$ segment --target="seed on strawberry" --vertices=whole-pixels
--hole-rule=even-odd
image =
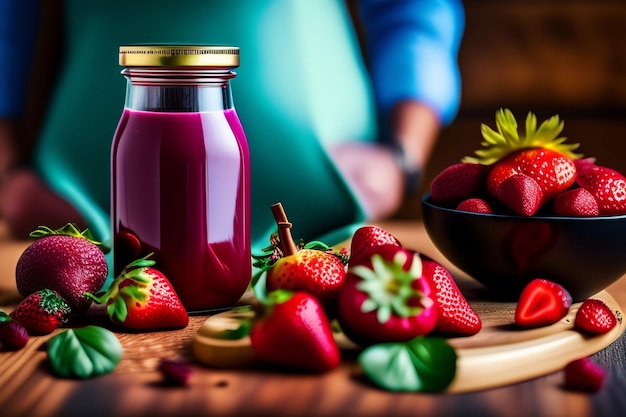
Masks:
[[[43,289],[29,295],[21,301],[10,315],[12,319],[24,326],[30,334],[48,334],[52,332],[65,322],[71,310],[66,301],[55,291],[48,289]]]
[[[363,226],[356,230],[352,236],[350,250],[350,264],[357,264],[362,262],[376,252],[376,248],[389,244],[397,246],[402,246],[400,242],[396,237],[386,230],[377,226],[369,225],[367,226]]]
[[[606,371],[600,366],[591,361],[588,357],[584,357],[572,361],[567,364],[564,369],[564,387],[571,390],[590,392],[597,392],[602,388],[606,374]]]
[[[537,212],[541,206],[543,199],[543,192],[536,180],[524,174],[516,174],[509,177],[501,183],[497,191],[497,199],[516,213],[523,216],[531,216]]]
[[[594,196],[585,188],[574,188],[563,192],[557,196],[554,202],[554,210],[555,214],[567,216],[597,216],[599,213],[599,209],[598,204]]]
[[[55,230],[46,227],[42,227],[30,234],[38,239],[21,254],[16,267],[16,282],[18,291],[24,297],[44,288],[51,289],[59,293],[67,302],[71,308],[73,313],[79,313],[87,310],[91,304],[91,300],[84,295],[85,292],[97,293],[103,285],[108,273],[108,267],[104,253],[92,238],[88,230],[80,231],[72,224],[68,224],[62,228]]]
[[[445,203],[458,202],[480,193],[484,189],[485,179],[488,170],[487,166],[476,163],[461,162],[449,166],[439,173],[432,181],[430,187],[430,193],[433,201],[440,203]]]
[[[493,210],[487,201],[480,198],[469,198],[459,203],[456,209],[460,211],[473,212],[477,213],[492,214]]]
[[[616,316],[604,302],[598,299],[589,298],[583,301],[578,310],[575,317],[575,328],[582,331],[592,333],[605,333],[613,329],[617,322]]]
[[[5,313],[1,313],[0,318],[0,345],[2,345],[6,351],[12,351],[21,349],[25,346],[29,339],[28,330],[19,323],[13,320],[7,315]]]

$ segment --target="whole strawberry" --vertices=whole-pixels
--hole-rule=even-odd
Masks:
[[[307,291],[326,304],[334,302],[346,275],[346,268],[341,259],[337,256],[330,252],[320,250],[304,248],[297,251],[296,253],[284,256],[277,260],[267,272],[267,291],[272,291],[278,289]]]
[[[497,190],[497,197],[499,201],[519,215],[524,216],[531,216],[537,212],[543,203],[543,192],[537,181],[527,175],[519,173],[513,175],[502,181]]]
[[[600,390],[604,384],[604,381],[606,377],[606,370],[594,362],[588,357],[583,357],[569,362],[564,369],[564,387],[570,390],[589,392],[596,392]]]
[[[330,323],[321,305],[316,298],[305,292],[299,291],[294,293],[282,290],[277,290],[268,294],[269,304],[264,314],[253,323],[250,335],[251,344],[256,356],[264,362],[269,364],[312,372],[325,372],[339,365],[341,358],[339,349],[334,339]]]
[[[595,216],[599,215],[599,209],[598,204],[594,196],[586,188],[574,188],[565,191],[557,196],[554,201],[554,210],[555,214],[567,216]]]
[[[470,212],[488,214],[493,214],[494,212],[490,205],[486,200],[479,198],[469,198],[462,201],[457,205],[456,210]]]
[[[607,305],[599,299],[591,298],[584,300],[577,311],[574,324],[576,329],[588,333],[599,334],[606,333],[613,329],[617,323],[617,319],[615,315]]]
[[[14,320],[4,312],[0,312],[0,344],[4,349],[6,351],[14,351],[23,348],[27,343],[30,337],[26,328]]]
[[[65,322],[71,310],[67,302],[55,291],[48,289],[42,289],[31,294],[22,300],[10,314],[11,318],[26,328],[30,334],[48,334],[52,332]]]
[[[577,184],[591,193],[597,202],[600,215],[617,215],[626,213],[626,177],[620,173],[610,168],[590,163],[586,159],[577,164],[579,172],[576,181]]]
[[[348,338],[359,345],[366,346],[378,343],[408,341],[418,336],[427,334],[433,330],[439,317],[439,307],[433,298],[434,292],[431,281],[423,277],[420,256],[404,248],[394,245],[384,245],[376,248],[376,253],[359,264],[351,262],[345,282],[340,291],[338,302],[338,320],[343,331]]]
[[[277,203],[271,207],[278,226],[278,236],[274,235],[272,241],[271,254],[264,256],[255,256],[256,261],[254,265],[259,271],[252,280],[254,285],[262,273],[266,271],[266,291],[270,292],[279,289],[293,291],[305,291],[316,297],[330,313],[333,308],[340,288],[344,281],[346,273],[345,263],[347,256],[335,252],[328,246],[318,241],[307,244],[296,245],[290,231],[292,225],[288,221],[285,213],[281,204]]]
[[[485,178],[488,171],[488,167],[482,164],[466,162],[461,162],[449,166],[439,173],[432,181],[429,190],[433,201],[440,203],[456,203],[479,194],[485,189]]]
[[[147,330],[178,328],[186,327],[189,320],[188,315],[183,305],[168,279],[159,271],[152,267],[155,263],[149,256],[130,263],[116,278],[107,292],[100,296],[87,293],[89,297],[99,304],[106,304],[109,317],[113,322],[130,329]]]
[[[564,127],[558,116],[554,116],[538,126],[536,117],[533,113],[529,112],[526,119],[524,136],[519,135],[517,122],[511,111],[507,109],[501,109],[496,114],[497,131],[483,124],[481,128],[485,147],[475,152],[477,156],[464,158],[464,162],[480,163],[491,167],[487,177],[487,190],[493,196],[499,199],[499,189],[505,180],[517,174],[523,174],[533,179],[541,191],[541,199],[540,206],[551,200],[557,195],[571,186],[576,180],[576,168],[574,160],[581,156],[572,152],[579,144],[564,144],[565,138],[558,137]],[[509,190],[506,194],[509,200],[512,198]]]
[[[55,230],[43,226],[31,233],[31,237],[38,238],[21,255],[16,266],[16,280],[17,288],[23,298],[42,289],[50,289],[56,291],[70,305],[73,314],[86,311],[93,302],[83,294],[89,292],[96,293],[103,285],[109,272],[104,252],[92,238],[88,230],[80,231],[72,224],[68,224],[62,228]]]
[[[402,246],[400,242],[396,237],[386,230],[380,227],[371,225],[367,225],[357,229],[352,236],[350,250],[350,258],[349,263],[354,264],[358,264],[368,259],[372,254],[376,253],[377,248],[384,245],[389,245]]]
[[[469,304],[464,296],[461,292],[449,271],[442,265],[432,260],[422,256],[423,276],[429,279],[433,284],[435,294],[434,298],[439,306],[440,314],[435,326],[434,331],[442,333],[457,335],[472,335],[478,333],[482,327],[482,323],[479,316]]]

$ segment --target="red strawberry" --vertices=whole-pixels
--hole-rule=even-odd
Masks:
[[[272,304],[264,315],[254,322],[250,334],[252,348],[258,358],[269,364],[314,372],[323,372],[338,366],[341,360],[340,351],[334,339],[330,323],[321,305],[316,298],[305,292],[300,291],[293,293],[281,290],[277,290],[268,294]]]
[[[52,332],[65,322],[67,316],[71,311],[70,307],[64,299],[55,291],[48,289],[43,289],[29,295],[21,301],[10,315],[12,319],[21,324],[31,334],[48,334]]]
[[[149,255],[130,264],[120,273],[106,293],[99,297],[89,293],[86,294],[100,305],[106,303],[109,316],[112,321],[130,329],[150,330],[168,328],[182,328],[187,326],[189,318],[184,306],[166,276],[152,266],[156,263],[148,259]]]
[[[607,372],[601,367],[591,361],[587,356],[570,362],[564,367],[564,384],[565,388],[573,390],[591,392],[599,391],[602,387]]]
[[[46,227],[42,227],[30,234],[38,239],[23,252],[16,266],[16,279],[17,289],[24,298],[41,289],[51,289],[59,293],[67,302],[71,308],[73,313],[79,313],[87,310],[92,301],[83,295],[86,291],[94,293],[100,290],[106,279],[108,272],[107,262],[103,252],[87,230],[81,232],[73,224],[69,224],[56,231]]]
[[[524,216],[531,216],[536,213],[541,206],[543,199],[543,192],[536,180],[524,174],[514,174],[501,182],[497,191],[496,195],[499,201],[518,214]]]
[[[334,301],[343,282],[346,274],[346,268],[341,259],[332,253],[313,249],[300,249],[295,253],[278,259],[267,273],[266,283],[268,292],[278,289],[307,291],[324,303]]]
[[[402,246],[397,238],[387,231],[377,226],[363,226],[356,230],[351,239],[350,256],[350,260],[349,264],[357,264],[361,263],[375,253],[377,248],[383,245],[389,245]]]
[[[469,304],[464,296],[459,289],[453,278],[447,269],[433,260],[422,258],[423,271],[423,275],[432,281],[435,293],[435,301],[439,305],[440,315],[435,326],[434,330],[441,333],[465,335],[472,335],[480,331],[482,323],[480,318]]]
[[[464,158],[464,162],[475,162],[491,166],[487,179],[487,190],[492,196],[497,197],[501,184],[510,177],[517,174],[525,174],[537,182],[542,192],[542,204],[550,200],[573,184],[576,177],[576,170],[574,159],[581,157],[572,152],[579,144],[564,144],[565,138],[558,137],[563,128],[563,123],[557,115],[545,121],[537,128],[537,118],[532,112],[528,113],[525,124],[525,136],[519,135],[517,122],[511,111],[507,109],[500,109],[496,114],[497,132],[483,124],[480,129],[484,138],[484,148],[475,152],[477,156]]]
[[[462,201],[456,208],[457,210],[471,212],[488,214],[492,214],[493,210],[487,201],[480,198],[470,198]]]
[[[359,264],[350,264],[348,274],[339,294],[338,305],[338,319],[343,331],[349,339],[358,344],[365,346],[377,343],[406,341],[420,335],[424,335],[432,331],[439,317],[439,308],[433,297],[435,296],[431,281],[422,276],[422,264],[420,256],[395,245],[384,245],[376,248],[376,253]]]
[[[574,188],[563,192],[557,196],[554,202],[554,212],[559,215],[570,216],[597,216],[599,213],[599,209],[598,204],[594,196],[585,188]]]
[[[572,302],[572,299],[568,291],[559,284],[545,279],[537,278],[528,283],[521,292],[515,311],[515,323],[522,327],[537,327],[546,326],[555,323],[564,317],[567,313]]]
[[[440,203],[458,202],[480,193],[484,187],[484,182],[488,169],[484,164],[461,162],[449,166],[439,173],[432,181],[430,185],[430,193],[433,201]]]
[[[313,242],[308,245],[296,246],[290,231],[292,225],[288,221],[281,204],[278,203],[272,206],[272,211],[278,226],[278,239],[272,241],[273,252],[268,256],[256,258],[255,266],[259,268],[261,272],[267,271],[266,282],[266,291],[270,292],[279,289],[294,291],[300,290],[308,292],[318,298],[329,310],[335,302],[339,289],[345,279],[347,256],[342,253],[337,254],[326,245],[320,242]],[[257,278],[258,275],[253,278],[253,285]]]
[[[617,215],[626,213],[626,177],[613,169],[602,166],[596,165],[588,161],[578,164],[579,172],[576,179],[576,183],[581,187],[587,189],[596,199],[599,209],[599,214],[604,215]]]
[[[598,299],[589,298],[583,301],[578,310],[575,317],[575,328],[584,332],[595,333],[605,333],[613,329],[617,322],[616,316],[605,303]]]
[[[25,346],[29,339],[29,335],[27,329],[19,323],[10,318],[11,317],[2,312],[0,315],[0,345],[2,345],[5,351],[12,351],[21,349]]]
[[[490,172],[487,181],[487,188],[492,195],[497,196],[501,184],[510,177],[517,174],[524,174],[536,181],[542,192],[542,204],[550,200],[563,191],[567,189],[574,183],[576,176],[576,169],[573,160],[559,152],[550,149],[539,148],[523,150],[515,153],[496,163]]]

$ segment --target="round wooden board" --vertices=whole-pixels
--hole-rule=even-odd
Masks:
[[[574,319],[580,303],[572,305],[567,316],[553,325],[534,329],[521,329],[514,324],[515,303],[473,300],[471,304],[481,318],[483,327],[479,333],[470,337],[449,338],[449,342],[457,351],[458,356],[456,377],[445,392],[454,393],[469,392],[499,387],[546,375],[563,369],[568,362],[598,352],[616,340],[624,331],[623,310],[608,292],[603,291],[592,297],[603,300],[615,313],[618,318],[617,326],[608,333],[600,335],[586,335],[574,330]],[[238,340],[225,340],[214,337],[220,332],[237,327],[241,317],[251,317],[254,313],[244,307],[217,314],[208,318],[199,329],[194,338],[193,345],[194,356],[199,362],[211,367],[241,367],[254,363],[254,357],[248,336]],[[336,340],[342,349],[359,349],[339,333]]]

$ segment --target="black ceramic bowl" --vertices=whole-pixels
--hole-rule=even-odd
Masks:
[[[452,264],[497,294],[506,297],[517,296],[523,287],[533,278],[545,278],[559,283],[569,291],[575,301],[580,301],[602,290],[626,273],[626,215],[593,217],[534,216],[526,217],[511,215],[470,213],[440,206],[432,201],[429,193],[422,197],[423,217],[426,230],[433,243]]]

